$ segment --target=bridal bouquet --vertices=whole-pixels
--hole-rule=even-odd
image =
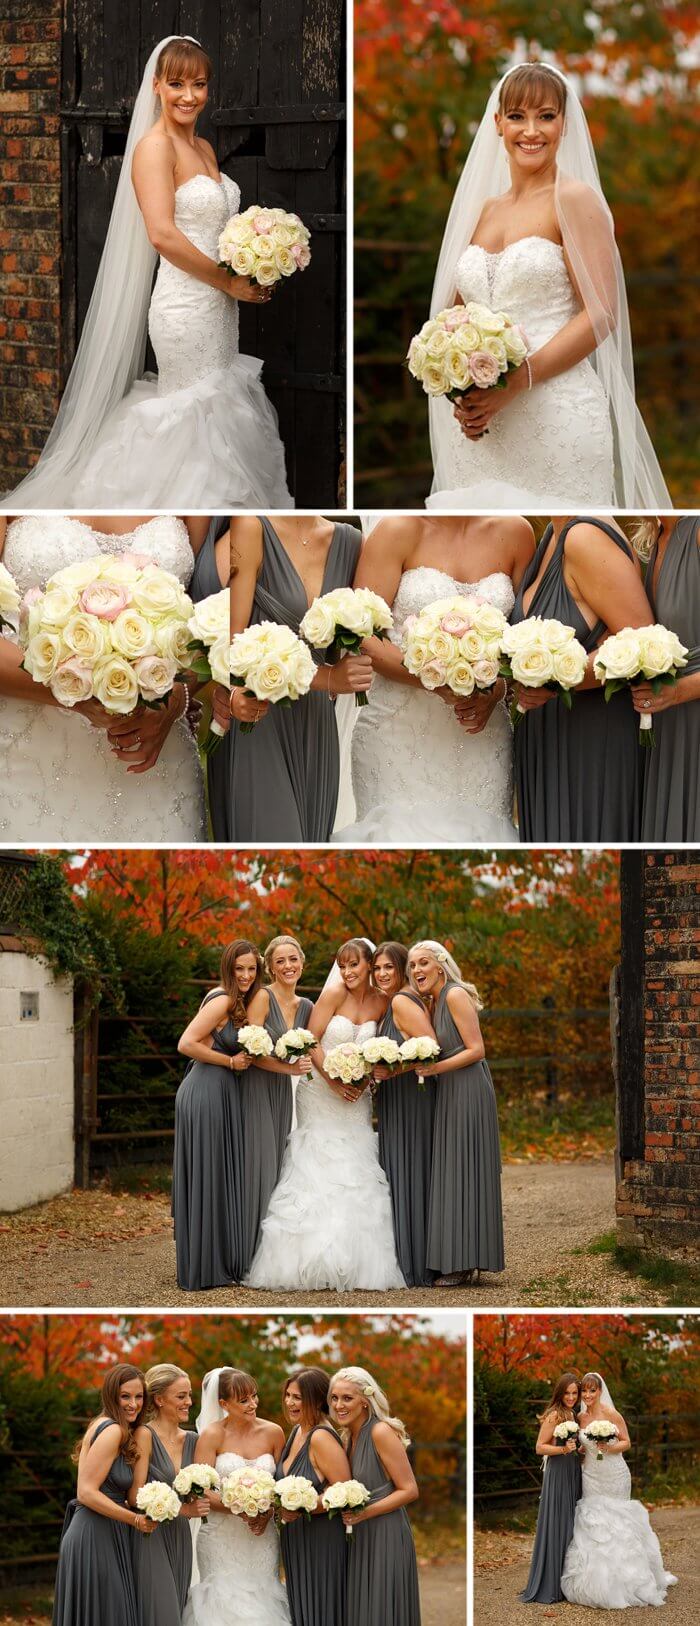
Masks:
[[[283,1061],[301,1059],[313,1050],[318,1042],[316,1036],[308,1029],[301,1027],[296,1027],[289,1030],[278,1039],[274,1047],[274,1054]]]
[[[279,1508],[291,1512],[303,1512],[306,1519],[310,1520],[311,1514],[315,1512],[318,1504],[318,1495],[311,1481],[304,1476],[289,1475],[276,1482],[276,1503]]]
[[[49,579],[45,589],[31,588],[21,602],[19,637],[24,650],[23,666],[35,681],[49,688],[57,701],[67,708],[94,698],[111,714],[128,715],[141,705],[154,706],[166,704],[179,670],[189,669],[189,620],[193,606],[178,578],[142,555],[126,553],[115,556],[100,556],[62,568]]]
[[[521,328],[504,312],[493,312],[486,305],[470,302],[443,310],[426,322],[410,343],[407,358],[409,371],[421,383],[425,393],[432,397],[445,396],[453,402],[474,387],[485,389],[504,386],[509,372],[521,365],[528,353],[528,345]]]
[[[136,1497],[137,1508],[156,1524],[170,1522],[180,1515],[181,1499],[174,1489],[163,1481],[150,1481],[138,1490]]]
[[[254,204],[242,213],[230,218],[219,237],[218,243],[219,261],[232,275],[249,277],[252,282],[267,287],[306,268],[310,262],[310,233],[298,215],[279,208],[268,209]]]
[[[230,592],[226,588],[203,599],[194,606],[193,613],[188,622],[191,637],[188,647],[191,653],[190,669],[204,682],[214,682],[228,689],[230,685]],[[214,718],[201,748],[208,757],[218,748],[224,731]]]
[[[290,705],[309,692],[317,668],[305,643],[289,627],[264,621],[234,635],[230,648],[230,679],[233,686],[242,687],[247,695],[273,704]],[[238,725],[242,733],[250,733],[256,724],[244,722]]]
[[[586,1439],[595,1444],[608,1443],[614,1439],[619,1438],[619,1432],[616,1425],[607,1419],[598,1419],[591,1422],[583,1432]],[[596,1453],[596,1461],[602,1461],[604,1454],[599,1448]]]
[[[637,628],[626,628],[606,639],[596,652],[594,659],[594,676],[603,684],[606,703],[619,690],[648,680],[655,694],[659,693],[663,686],[675,683],[687,662],[688,652],[675,633],[661,624]],[[652,714],[640,713],[640,744],[650,748],[655,744]]]
[[[371,1073],[372,1065],[365,1056],[362,1046],[350,1041],[330,1048],[324,1056],[324,1069],[330,1078],[355,1087],[364,1083]]]
[[[181,1502],[190,1502],[196,1500],[201,1496],[205,1496],[209,1490],[219,1490],[221,1483],[220,1476],[214,1468],[204,1463],[194,1463],[180,1469],[173,1481],[173,1488]],[[203,1516],[201,1522],[204,1524],[208,1522],[207,1517]]]
[[[20,606],[20,594],[13,577],[2,562],[0,562],[0,632],[5,624],[13,630],[19,616]]]
[[[578,1424],[572,1420],[564,1420],[555,1426],[553,1433],[553,1437],[556,1442],[562,1446],[566,1445],[571,1438],[578,1435],[579,1429]]]
[[[586,672],[588,657],[583,645],[577,640],[573,629],[557,620],[534,616],[514,625],[508,625],[503,635],[502,646],[501,674],[527,687],[546,687],[559,695],[569,710],[572,706],[571,691],[582,682]],[[523,712],[524,708],[517,704],[516,711]]]
[[[253,1059],[269,1057],[272,1053],[273,1043],[269,1034],[264,1027],[253,1024],[241,1026],[238,1032],[238,1043],[246,1055]]]
[[[356,653],[360,650],[363,640],[373,636],[384,640],[392,626],[391,610],[382,597],[365,588],[353,589],[348,587],[336,589],[315,598],[300,623],[300,633],[313,648],[327,650],[329,660],[347,653]],[[366,693],[358,692],[355,696],[355,706],[364,706],[368,703]]]
[[[431,603],[421,613],[407,617],[403,631],[403,664],[410,673],[418,677],[423,687],[431,691],[446,685],[456,695],[469,696],[475,689],[486,690],[491,689],[499,676],[502,643],[507,624],[505,617],[496,607],[473,596],[454,595]]]
[[[251,1466],[235,1470],[221,1481],[221,1499],[225,1507],[235,1514],[254,1519],[260,1514],[268,1512],[274,1505],[276,1486],[274,1476],[266,1470]]]
[[[347,1510],[356,1511],[368,1505],[371,1499],[371,1493],[360,1481],[352,1480],[338,1482],[328,1486],[321,1496],[322,1504],[330,1519],[337,1513]],[[350,1538],[353,1534],[353,1526],[346,1526],[346,1535]]]

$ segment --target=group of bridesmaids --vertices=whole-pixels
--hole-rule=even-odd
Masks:
[[[224,1626],[235,1617],[242,1626],[278,1621],[296,1626],[421,1626],[415,1549],[406,1507],[420,1495],[406,1449],[410,1443],[401,1420],[391,1416],[387,1398],[371,1374],[359,1366],[340,1369],[331,1380],[319,1367],[299,1367],[285,1381],[281,1403],[290,1431],[257,1417],[257,1385],[251,1375],[227,1366],[208,1376],[217,1380],[212,1422],[197,1433],[187,1427],[193,1395],[188,1374],[172,1364],[157,1364],[145,1373],[122,1362],[106,1373],[98,1416],[90,1423],[76,1452],[78,1468],[77,1496],[68,1506],[60,1548],[52,1626],[192,1626],[205,1618],[213,1626]],[[229,1513],[216,1490],[182,1503],[179,1517],[156,1526],[137,1506],[138,1490],[150,1480],[172,1483],[183,1466],[218,1463],[269,1465],[278,1480],[292,1473],[310,1479],[319,1495],[328,1485],[355,1477],[372,1493],[366,1508],[329,1519],[321,1509],[310,1518],[282,1511],[280,1519],[286,1590],[279,1585],[279,1552],[274,1545],[269,1575],[259,1563],[257,1540],[267,1532],[271,1513],[251,1520]],[[220,1525],[210,1543],[209,1525],[236,1518],[239,1527],[229,1544]],[[210,1521],[193,1543],[193,1521]]]
[[[496,1099],[478,1021],[479,997],[442,945],[427,941],[408,948],[389,941],[374,949],[365,939],[354,939],[337,951],[336,971],[346,988],[348,1018],[398,1042],[421,1035],[436,1039],[440,1058],[415,1070],[392,1075],[387,1067],[375,1067],[379,1159],[389,1188],[396,1258],[403,1281],[410,1286],[468,1284],[482,1271],[499,1272],[504,1268],[500,1151]],[[315,1006],[296,990],[304,970],[304,951],[295,937],[275,937],[262,955],[246,939],[232,943],[222,952],[220,988],[211,992],[181,1038],[178,1049],[191,1060],[176,1097],[173,1202],[178,1284],[189,1292],[247,1280],[292,1129],[293,1079],[309,1072],[310,1061],[282,1063],[275,1055],[250,1062],[237,1041],[240,1027],[249,1024],[264,1026],[274,1041],[292,1027],[307,1026],[320,1042],[311,1057],[317,1084],[333,1089],[323,1073],[323,1036],[330,1002],[322,995]],[[332,1166],[333,1152],[325,1145],[323,1167],[313,1169],[314,1227],[326,1203],[336,1213],[347,1185]],[[357,1202],[352,1197],[346,1225],[357,1232]],[[344,1155],[352,1157],[352,1103]],[[286,1259],[295,1258],[295,1235],[289,1234]],[[304,1111],[314,1111],[311,1094]],[[325,1285],[335,1286],[331,1270]]]

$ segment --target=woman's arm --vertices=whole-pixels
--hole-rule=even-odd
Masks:
[[[428,1037],[435,1040],[435,1033],[426,1010],[405,994],[399,993],[392,999],[392,1011],[395,1023],[404,1039],[416,1037]],[[373,1076],[379,1083],[396,1076],[401,1076],[400,1072],[396,1073],[389,1064],[377,1064],[373,1069]]]
[[[199,250],[175,225],[175,153],[170,137],[152,132],[137,144],[132,163],[132,180],[150,242],[159,254],[170,263],[206,284],[232,297],[251,302],[267,302],[268,290],[256,288],[249,278],[230,276],[226,269]]]
[[[193,1060],[205,1062],[224,1067],[228,1066],[233,1070],[243,1070],[250,1064],[249,1058],[242,1053],[227,1057],[213,1049],[210,1041],[215,1029],[224,1024],[229,1014],[229,1003],[226,994],[221,994],[211,999],[200,1009],[184,1031],[178,1042],[178,1052]]]
[[[274,1053],[268,1057],[255,1057],[255,1066],[276,1074],[285,1074],[297,1077],[310,1071],[310,1064],[307,1058],[292,1062],[284,1062],[275,1057]],[[250,1024],[264,1027],[268,1019],[270,1007],[269,991],[262,987],[256,994],[247,1009],[247,1016]]]
[[[485,1058],[485,1049],[477,1012],[466,990],[456,985],[447,993],[447,1004],[464,1044],[464,1048],[451,1057],[432,1063],[420,1063],[420,1071],[425,1076],[438,1076],[443,1073],[455,1071],[472,1065]]]
[[[352,1471],[346,1454],[341,1444],[325,1426],[315,1430],[311,1438],[309,1449],[310,1460],[319,1478],[329,1485],[352,1478]],[[289,1513],[283,1510],[281,1515],[283,1523],[292,1522],[303,1516],[300,1512]],[[326,1516],[320,1495],[313,1516]]]
[[[407,522],[391,517],[383,520],[372,530],[361,551],[353,584],[355,588],[367,587],[382,596],[389,605],[393,604],[407,560]],[[374,669],[382,675],[406,686],[422,689],[421,681],[403,667],[401,650],[388,639],[383,640],[372,638],[365,641],[365,646],[371,658]]]
[[[618,1427],[618,1438],[609,1442],[597,1442],[604,1450],[606,1454],[622,1454],[631,1448],[631,1442],[626,1423],[622,1415],[612,1407],[606,1414],[607,1418]]]
[[[395,1489],[386,1497],[373,1503],[356,1513],[344,1511],[342,1517],[346,1527],[385,1515],[411,1503],[419,1498],[419,1489],[405,1449],[394,1430],[387,1423],[379,1422],[372,1428],[372,1440],[389,1480],[393,1482]]]
[[[263,559],[263,533],[260,521],[253,517],[232,520],[230,530],[230,555],[232,571],[231,586],[231,636],[243,631],[250,625],[257,582]],[[241,686],[232,686],[230,697],[231,715],[240,722],[257,722],[263,719],[269,709],[269,703],[246,696]]]
[[[147,1482],[152,1450],[153,1439],[150,1429],[145,1426],[140,1426],[135,1432],[135,1437],[138,1448],[138,1456],[133,1469],[133,1477],[131,1486],[127,1494],[127,1500],[130,1506],[136,1508],[137,1493]]]
[[[117,1423],[110,1423],[82,1453],[78,1470],[77,1497],[80,1504],[107,1518],[131,1525],[145,1533],[152,1531],[156,1526],[143,1515],[126,1506],[115,1502],[101,1491],[100,1487],[107,1477],[118,1455],[121,1441],[121,1430]]]
[[[555,1441],[553,1432],[557,1421],[556,1413],[550,1412],[543,1420],[539,1430],[535,1448],[536,1454],[540,1456],[547,1456],[570,1455],[577,1451],[578,1447],[577,1436],[573,1436],[564,1445],[560,1445]]]

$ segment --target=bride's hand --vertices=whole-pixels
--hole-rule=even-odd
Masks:
[[[373,668],[371,658],[363,653],[345,656],[335,665],[326,669],[330,674],[328,681],[328,693],[335,695],[367,692],[371,687],[373,676]]]
[[[507,692],[507,686],[504,678],[500,678],[490,691],[476,691],[468,698],[458,697],[454,708],[456,717],[462,728],[470,734],[477,734],[485,728],[497,704],[504,699]]]
[[[269,701],[259,700],[254,696],[247,695],[241,686],[234,686],[230,694],[230,715],[239,722],[246,723],[256,723],[264,717],[269,709]]]
[[[488,427],[492,419],[528,387],[528,371],[524,365],[517,368],[508,375],[507,381],[502,387],[496,386],[489,389],[470,389],[467,394],[457,399],[454,404],[454,415],[465,436],[471,440],[477,440],[488,431]]]
[[[186,691],[183,683],[176,683],[166,705],[155,709],[140,707],[127,717],[112,717],[108,731],[108,740],[113,753],[126,764],[127,773],[138,774],[146,772],[155,766],[172,726],[184,713],[186,702]]]
[[[250,302],[258,304],[270,302],[272,294],[272,288],[260,286],[252,281],[250,277],[242,276],[234,276],[224,271],[223,290],[231,297],[244,302]]]

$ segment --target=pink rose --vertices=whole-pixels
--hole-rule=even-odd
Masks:
[[[292,246],[291,252],[292,256],[300,269],[303,270],[309,265],[311,256],[310,251],[307,245],[296,244]]]
[[[271,212],[263,209],[258,212],[253,221],[253,228],[259,234],[265,234],[270,231],[274,223]]]
[[[141,553],[133,551],[126,551],[118,556],[126,563],[137,569],[142,569],[154,562],[151,556]]]
[[[449,313],[444,322],[444,327],[451,332],[470,321],[465,307],[455,307]]]
[[[42,591],[38,586],[34,586],[27,591],[23,597],[20,604],[20,625],[23,626],[27,621],[31,607],[39,601],[42,597]]]
[[[471,621],[463,614],[456,611],[445,613],[440,623],[441,630],[448,634],[459,638],[469,631],[471,626]]]
[[[88,584],[81,594],[79,600],[80,607],[86,613],[107,621],[114,621],[131,602],[131,590],[123,584],[113,582],[108,579],[99,579]]]
[[[420,674],[420,680],[422,685],[429,690],[433,690],[444,685],[446,678],[446,671],[444,665],[436,659],[425,664],[422,668]]]
[[[155,701],[164,698],[171,691],[177,671],[175,662],[158,655],[149,655],[141,658],[134,662],[134,668],[142,697],[148,701]]]
[[[495,357],[485,351],[474,351],[468,359],[469,371],[476,386],[485,389],[495,385],[500,375],[499,365]]]

